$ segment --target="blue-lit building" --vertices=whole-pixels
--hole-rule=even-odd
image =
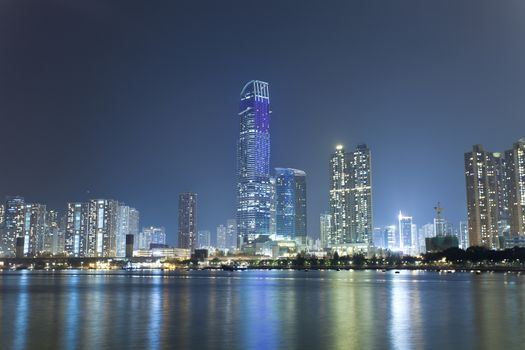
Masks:
[[[247,83],[242,90],[240,96],[240,110],[239,114],[240,130],[237,153],[238,169],[238,196],[237,219],[239,242],[241,247],[251,243],[260,235],[270,235],[272,185],[270,181],[270,104],[268,83],[254,80]]]
[[[293,240],[297,239],[306,244],[306,175],[304,171],[290,168],[275,168],[275,189],[276,211],[276,234]]]

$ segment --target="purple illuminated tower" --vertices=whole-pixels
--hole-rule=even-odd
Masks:
[[[254,80],[247,83],[242,90],[240,96],[241,100],[239,116],[240,122],[240,133],[238,143],[238,200],[237,217],[239,241],[239,248],[247,246],[260,235],[268,235],[270,230],[270,214],[271,194],[270,171],[270,137],[269,126],[271,113],[270,109],[269,90],[268,83]]]

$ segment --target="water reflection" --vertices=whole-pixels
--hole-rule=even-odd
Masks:
[[[229,349],[329,348],[334,349],[520,348],[525,340],[525,277],[497,274],[445,274],[403,271],[399,274],[370,271],[282,271],[218,272],[197,271],[170,274],[154,273],[135,274],[125,273],[112,274],[79,272],[42,273],[38,272],[0,272],[0,349],[109,349],[130,348],[166,349],[170,348]]]

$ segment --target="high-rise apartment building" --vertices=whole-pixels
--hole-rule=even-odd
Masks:
[[[34,257],[40,254],[40,252],[38,248],[42,246],[42,242],[45,236],[46,230],[46,206],[41,204],[26,204],[24,210],[23,236],[24,240],[23,254],[27,257]]]
[[[328,241],[330,245],[353,244],[363,244],[372,245],[372,234],[373,230],[372,217],[372,193],[371,170],[371,155],[367,145],[358,145],[353,152],[346,153],[342,145],[338,145],[330,160],[330,199],[329,203],[332,220],[332,227],[330,236]]]
[[[101,199],[97,199],[89,201],[89,214],[87,238],[87,256],[98,257],[116,257],[116,252],[117,218],[118,214],[118,202],[113,200]]]
[[[240,130],[237,153],[238,177],[237,191],[238,196],[237,217],[238,233],[241,238],[241,246],[247,245],[260,235],[269,235],[271,227],[271,206],[272,186],[270,180],[270,103],[268,83],[256,80],[247,83],[242,90],[240,96],[240,110],[239,114]]]
[[[117,222],[118,212],[118,202],[114,200],[101,199],[97,199],[82,203],[68,203],[67,208],[67,213],[65,239],[65,251],[68,256],[81,257],[116,257],[116,251]]]
[[[67,205],[65,239],[65,252],[67,256],[76,257],[82,257],[87,256],[86,247],[87,241],[89,204],[87,203],[68,203]]]
[[[1,256],[14,257],[15,253],[15,248],[16,238],[24,235],[25,204],[24,198],[17,196],[11,196],[6,198],[4,214],[4,224],[1,239]]]
[[[178,236],[178,244],[179,248],[189,249],[193,252],[197,246],[197,193],[182,193],[179,195]]]
[[[130,234],[134,236],[136,241],[140,238],[138,237],[139,231],[139,211],[133,208],[126,205],[120,204],[118,206],[117,220],[116,243],[116,257],[126,257],[126,235]]]
[[[507,199],[510,222],[510,234],[512,237],[525,235],[525,139],[521,139],[514,144],[512,149],[505,152],[506,172],[506,182],[508,193]]]
[[[275,172],[276,224],[276,234],[293,240],[297,240],[306,245],[307,230],[306,209],[306,174],[304,171],[290,168],[276,168]]]
[[[491,248],[500,248],[500,240],[525,235],[524,217],[525,211],[525,139],[521,139],[514,144],[512,149],[502,153],[485,151],[481,145],[474,145],[472,152],[465,153],[465,170],[468,220],[469,244],[475,246],[485,246]]]

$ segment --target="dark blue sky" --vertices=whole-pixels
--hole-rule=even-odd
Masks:
[[[166,225],[171,242],[175,242],[178,192],[195,190],[199,195],[199,229],[210,229],[234,216],[239,93],[246,80],[257,79],[269,81],[273,113],[271,125],[272,167],[294,167],[308,172],[308,232],[318,235],[318,214],[327,209],[328,158],[337,142],[351,148],[364,141],[372,149],[374,221],[377,226],[394,222],[400,209],[422,224],[432,219],[435,202],[442,201],[447,219],[456,222],[466,216],[463,165],[463,153],[477,142],[492,150],[504,150],[525,133],[525,1],[504,1],[256,1],[5,1],[0,2],[0,195],[23,194],[29,201],[46,203],[51,207],[63,210],[66,202],[98,197],[119,199],[141,210],[141,225]]]

